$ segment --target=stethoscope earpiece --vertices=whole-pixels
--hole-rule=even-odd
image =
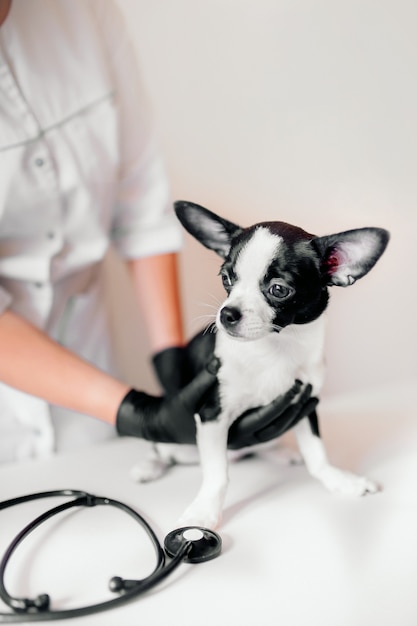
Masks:
[[[165,538],[164,543],[164,547],[167,554],[172,558],[188,541],[191,545],[183,559],[185,563],[198,563],[210,560],[216,558],[221,553],[222,545],[221,537],[215,532],[209,529],[201,527],[193,527],[189,526],[176,529],[170,532]]]

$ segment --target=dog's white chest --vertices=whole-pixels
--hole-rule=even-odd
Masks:
[[[230,423],[244,411],[250,408],[267,404],[290,388],[293,384],[296,378],[310,382],[313,386],[313,393],[319,393],[323,380],[323,353],[324,319],[320,319],[310,324],[298,327],[291,327],[278,334],[273,334],[256,341],[237,341],[219,331],[216,341],[216,354],[220,359],[222,364],[218,376],[220,382],[222,411]]]

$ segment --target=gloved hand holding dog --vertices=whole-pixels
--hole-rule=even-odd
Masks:
[[[196,443],[196,430],[194,414],[199,413],[203,420],[214,419],[220,410],[217,391],[216,376],[220,364],[213,355],[214,345],[214,335],[200,332],[183,348],[170,348],[155,355],[153,359],[155,370],[166,395],[161,397],[152,396],[133,389],[127,394],[120,405],[117,417],[117,429],[120,435],[136,436],[155,442],[187,444]],[[301,381],[295,381],[290,390],[267,405],[246,412],[232,424],[229,432],[228,447],[232,449],[239,449],[277,438],[313,411],[319,400],[311,397],[311,385],[306,385],[303,389]],[[294,399],[299,393],[298,400],[293,404]]]

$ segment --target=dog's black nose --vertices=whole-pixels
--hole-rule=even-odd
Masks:
[[[239,309],[232,307],[226,306],[221,310],[220,315],[220,320],[223,326],[227,329],[237,325],[237,323],[242,319],[242,315]]]

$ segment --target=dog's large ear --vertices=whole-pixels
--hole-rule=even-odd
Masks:
[[[328,285],[349,286],[369,272],[383,253],[389,241],[389,232],[383,229],[368,227],[344,232],[328,236],[319,237],[312,240],[312,244],[318,252],[322,261],[322,274]]]
[[[214,251],[224,258],[228,255],[230,248],[232,237],[242,231],[239,226],[222,218],[208,210],[194,203],[183,201],[176,201],[174,206],[177,217],[187,231],[206,247]]]

